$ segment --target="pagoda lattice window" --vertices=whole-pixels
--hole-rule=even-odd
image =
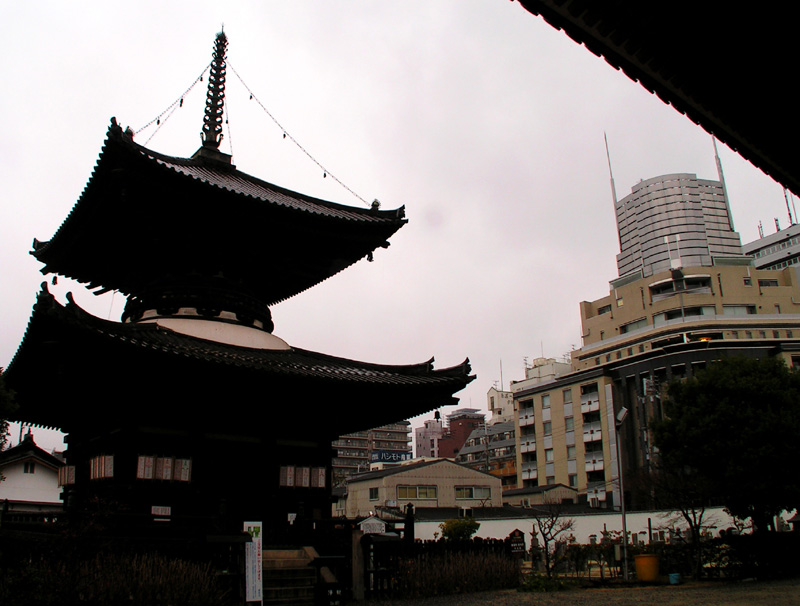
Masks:
[[[114,459],[113,455],[103,455],[91,458],[90,460],[90,479],[94,480],[95,479],[112,478],[114,474]]]

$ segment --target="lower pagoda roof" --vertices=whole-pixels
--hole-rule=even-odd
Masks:
[[[4,375],[7,385],[18,394],[17,420],[70,431],[79,426],[139,422],[151,415],[165,426],[190,427],[198,414],[206,425],[212,413],[216,427],[229,429],[267,417],[273,424],[288,421],[313,423],[316,432],[333,436],[381,425],[457,403],[453,395],[474,379],[468,360],[454,367],[433,370],[433,359],[412,365],[384,365],[361,362],[291,347],[287,349],[259,349],[220,343],[182,334],[154,323],[120,323],[96,318],[76,305],[69,294],[67,305],[59,304],[43,283],[22,343]]]
[[[129,296],[147,293],[176,277],[226,280],[234,291],[272,305],[308,289],[389,244],[387,239],[406,223],[404,207],[393,210],[351,207],[315,198],[260,180],[206,154],[184,159],[168,156],[140,146],[113,120],[95,169],[71,213],[49,241],[35,240],[31,254],[44,264],[43,272],[60,274],[102,291],[117,290]]]

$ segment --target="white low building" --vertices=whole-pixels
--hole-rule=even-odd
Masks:
[[[65,466],[62,459],[42,449],[35,444],[32,433],[28,432],[18,445],[0,452],[0,475],[4,476],[0,484],[0,502],[4,517],[12,513],[18,520],[20,516],[39,517],[58,512],[62,509],[61,493],[62,489],[59,485],[59,470]]]

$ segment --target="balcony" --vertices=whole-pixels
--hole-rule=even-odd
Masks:
[[[533,480],[537,479],[538,475],[537,467],[535,462],[529,462],[523,463],[522,470],[522,480]]]
[[[588,426],[584,426],[583,439],[584,443],[588,443],[602,440],[602,430],[599,423]]]
[[[605,502],[607,494],[604,487],[597,487],[595,488],[589,488],[587,491],[587,500],[595,499],[601,502]]]
[[[595,397],[594,399],[582,400],[581,405],[581,413],[584,414],[592,412],[599,411],[600,407],[599,399]]]
[[[519,415],[519,421],[520,427],[531,425],[533,425],[535,420],[533,409],[521,409]]]
[[[604,471],[604,459],[601,457],[598,458],[596,457],[594,458],[587,458],[585,462],[585,472],[600,471]]]
[[[529,439],[523,441],[521,438],[520,443],[520,453],[531,453],[536,452],[536,443],[535,439]]]

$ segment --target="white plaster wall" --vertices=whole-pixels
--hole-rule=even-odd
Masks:
[[[622,531],[622,519],[618,512],[612,513],[585,514],[566,516],[574,520],[575,526],[571,533],[579,543],[589,544],[591,535],[596,535],[598,542],[602,537],[603,530]],[[648,527],[648,519],[651,520],[653,531],[670,527],[684,529],[686,524],[678,512],[650,511],[627,513],[627,528],[630,533],[645,533],[638,536],[646,542]],[[534,520],[527,518],[481,521],[476,537],[502,539],[518,528],[525,533],[526,549],[530,547],[530,536]],[[726,529],[733,526],[732,518],[721,508],[713,508],[706,511],[705,522],[716,537],[720,529]],[[424,540],[434,539],[434,533],[442,534],[439,526],[440,522],[418,522],[415,526],[415,537]]]
[[[23,501],[32,501],[61,504],[60,495],[63,489],[58,486],[58,472],[48,468],[37,461],[35,467],[35,474],[23,474],[24,469],[23,462],[14,463],[2,468],[2,474],[5,478],[0,484],[0,501],[5,499]]]
[[[230,323],[202,319],[194,318],[160,318],[154,321],[159,325],[179,333],[219,343],[262,349],[279,350],[287,350],[291,347],[283,340],[276,336],[259,329]]]

